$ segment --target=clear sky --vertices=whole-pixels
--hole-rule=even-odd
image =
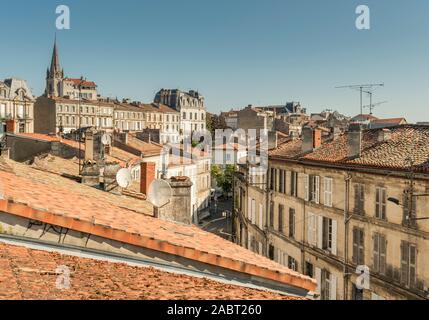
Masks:
[[[87,1],[81,0],[3,1],[0,16],[0,78],[17,77],[27,79],[37,96],[43,92],[46,69],[49,64],[55,32],[56,6],[64,3],[71,8],[71,29],[57,32],[61,63],[67,76],[74,77],[84,76],[98,83],[101,94],[122,97],[149,102],[160,88],[198,89],[206,98],[208,110],[212,112],[251,105],[283,104],[287,101],[299,101],[313,113],[329,107],[351,116],[359,112],[359,94],[350,90],[333,88],[338,85],[385,82],[386,87],[375,91],[374,102],[388,100],[375,111],[375,115],[381,117],[405,116],[409,121],[429,121],[429,1],[425,0],[259,0],[127,0],[117,1],[95,0]],[[360,4],[369,5],[371,12],[371,30],[360,31],[355,28],[355,9]]]

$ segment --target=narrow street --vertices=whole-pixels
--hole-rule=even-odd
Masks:
[[[217,206],[215,206],[215,202],[213,200],[210,210],[211,216],[201,221],[200,226],[203,230],[213,233],[225,239],[230,240],[232,222],[230,218],[225,217],[222,213],[226,211],[232,212],[232,199],[223,200],[225,199],[219,199],[217,202]]]

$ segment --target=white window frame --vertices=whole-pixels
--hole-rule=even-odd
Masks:
[[[333,205],[333,198],[332,200],[333,194],[333,180],[334,179],[325,177],[324,180],[324,205],[328,207],[332,207]]]

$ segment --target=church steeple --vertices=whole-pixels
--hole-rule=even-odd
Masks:
[[[46,86],[45,95],[51,97],[58,97],[60,90],[60,84],[64,77],[63,69],[61,69],[57,45],[56,36],[55,37],[53,51],[51,60],[51,64],[47,71]]]

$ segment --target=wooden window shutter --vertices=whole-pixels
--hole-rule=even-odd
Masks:
[[[409,276],[408,268],[409,266],[409,245],[407,242],[403,241],[401,243],[401,282],[407,285],[409,284],[408,278]]]
[[[316,294],[319,295],[321,294],[322,280],[322,274],[321,269],[316,267],[315,270],[315,274],[317,283]]]
[[[337,298],[337,280],[336,276],[331,273],[330,278],[330,300],[336,300]]]
[[[332,245],[331,252],[333,255],[337,255],[337,222],[336,220],[332,220]]]
[[[382,274],[386,274],[386,253],[387,247],[386,249],[387,243],[385,236],[381,235],[379,235],[379,240],[380,238],[379,245],[380,258],[379,267],[379,273]]]
[[[417,251],[416,253],[416,248],[414,245],[410,245],[409,248],[409,283],[410,287],[415,287],[416,277],[416,257]]]
[[[305,201],[309,201],[309,175],[305,174],[304,175],[304,197]]]
[[[358,252],[359,258],[359,264],[362,265],[364,264],[364,231],[361,229],[360,228],[358,232],[359,234],[359,254]]]
[[[380,218],[380,194],[381,192],[380,188],[376,188],[376,196],[375,215],[378,218]]]
[[[352,261],[356,264],[358,264],[358,229],[354,228],[353,231],[353,248]]]
[[[314,180],[315,186],[314,185],[315,196],[315,200],[314,198],[315,203],[319,204],[320,202],[320,178],[319,176],[315,176]]]
[[[374,271],[379,272],[380,268],[380,237],[378,233],[374,234],[374,243],[373,254],[374,252],[373,259],[373,265]]]
[[[316,216],[317,220],[317,247],[321,249],[323,249],[323,234],[324,230],[323,225],[323,216]]]

